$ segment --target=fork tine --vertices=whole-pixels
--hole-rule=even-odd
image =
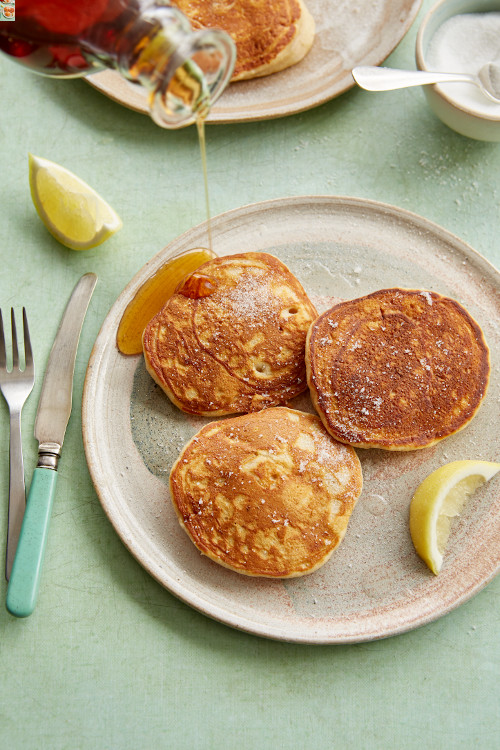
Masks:
[[[4,332],[3,319],[1,309],[0,311],[0,367],[5,369],[6,365],[6,349]]]
[[[11,317],[12,339],[12,369],[17,368],[19,364],[19,358],[16,327],[14,310],[15,309],[11,308]]]
[[[33,367],[33,357],[29,331],[27,315],[25,307],[23,307],[23,325],[24,337],[25,359],[25,370],[30,371]]]

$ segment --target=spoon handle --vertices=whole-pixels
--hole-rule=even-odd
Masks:
[[[352,74],[355,81],[362,88],[371,91],[386,91],[428,84],[461,81],[465,81],[474,83],[473,77],[466,74],[441,73],[429,71],[408,71],[382,67],[370,66],[360,66],[353,69]]]

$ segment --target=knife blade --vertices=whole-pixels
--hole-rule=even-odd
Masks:
[[[22,524],[21,531],[8,586],[6,603],[8,611],[18,617],[26,617],[32,613],[36,604],[52,506],[55,492],[58,464],[62,449],[67,425],[71,414],[74,370],[79,339],[88,306],[97,281],[97,276],[92,272],[82,276],[76,285],[67,304],[50,353],[39,400],[35,423],[34,434],[39,443],[38,462],[34,471]]]

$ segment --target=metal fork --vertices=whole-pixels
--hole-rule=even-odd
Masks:
[[[26,312],[23,306],[23,324],[24,356],[25,364],[24,369],[20,370],[18,345],[14,309],[11,310],[12,348],[12,366],[10,371],[7,367],[6,343],[2,316],[0,309],[0,389],[7,403],[10,414],[10,441],[9,462],[10,466],[9,481],[9,501],[7,543],[5,576],[9,580],[21,528],[26,502],[24,471],[21,432],[21,412],[25,402],[32,390],[34,383],[34,365]]]

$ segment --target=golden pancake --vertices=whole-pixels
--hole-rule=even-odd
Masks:
[[[489,352],[480,327],[457,301],[433,292],[401,289],[386,289],[335,306],[319,317],[311,326],[306,347],[308,382],[313,402],[327,429],[336,439],[360,448],[381,448],[391,450],[409,450],[427,447],[463,428],[475,415],[487,390],[489,375]]]
[[[179,408],[188,413],[209,416],[253,411],[284,403],[307,389],[304,353],[307,330],[317,313],[301,285],[285,265],[275,257],[262,253],[247,253],[212,259],[186,278],[179,289],[147,326],[143,335],[143,349],[147,368],[153,378]]]
[[[211,423],[202,428],[186,446],[171,471],[170,480],[171,497],[181,525],[199,550],[217,563],[245,575],[277,578],[294,577],[310,573],[325,563],[344,537],[350,516],[363,487],[360,463],[353,449],[331,439],[318,417],[282,407],[277,407],[259,412]]]
[[[312,46],[315,32],[314,20],[302,0],[276,0],[271,3],[254,0],[216,0],[209,2],[202,0],[175,0],[174,4],[191,20],[193,28],[216,27],[223,29],[229,33],[236,45],[237,51],[237,59],[232,81],[264,76],[277,72],[297,63],[303,58]]]

